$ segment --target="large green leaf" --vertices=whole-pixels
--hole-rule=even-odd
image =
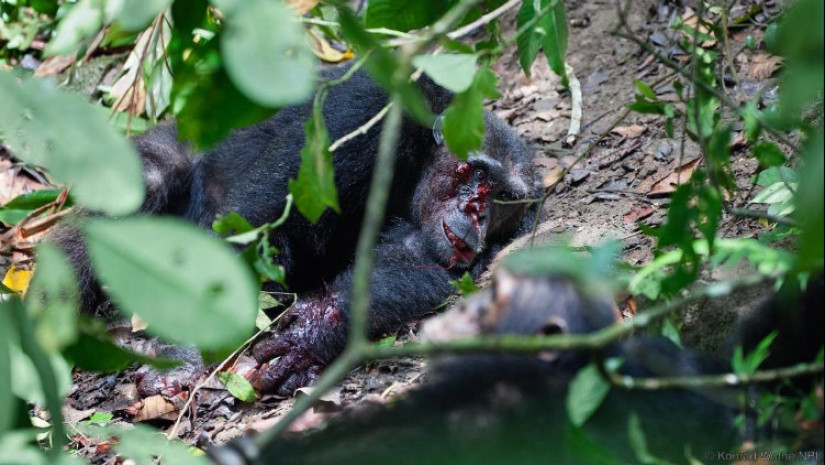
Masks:
[[[34,164],[46,166],[55,177],[72,185],[72,193],[75,199],[89,209],[117,215],[133,212],[141,203],[144,195],[141,164],[133,147],[107,123],[105,117],[92,106],[79,97],[61,92],[47,81],[32,78],[19,85],[9,73],[0,72],[0,132],[16,157]]]
[[[438,84],[453,92],[457,93],[462,92],[468,89],[472,83],[476,70],[476,63],[477,59],[476,55],[466,54],[443,54],[441,55],[422,55],[416,56],[413,60],[413,65],[420,68]]]
[[[425,104],[420,89],[409,81],[405,75],[402,79],[397,76],[398,64],[396,57],[376,41],[374,37],[364,30],[358,19],[349,10],[340,9],[340,23],[345,36],[358,50],[362,54],[370,53],[370,58],[366,63],[367,70],[379,85],[390,94],[398,94],[407,113],[420,123],[426,126],[431,126],[435,118]]]
[[[256,285],[251,274],[232,251],[217,239],[181,220],[170,218],[131,218],[119,220],[94,220],[85,227],[89,253],[94,271],[118,306],[128,314],[138,314],[149,325],[148,331],[173,341],[197,345],[202,349],[223,349],[235,347],[246,339],[253,329],[257,310]]]
[[[825,193],[823,177],[825,170],[825,146],[824,139],[825,128],[820,124],[815,133],[806,143],[803,152],[804,167],[800,172],[799,188],[796,194],[796,215],[803,231],[799,246],[799,266],[806,271],[822,271],[823,263],[825,236],[823,229],[825,222],[825,207],[823,200]]]
[[[123,0],[122,8],[118,11],[113,13],[117,22],[125,31],[134,32],[139,31],[147,27],[155,17],[172,3],[172,0]],[[107,5],[117,4],[118,2],[109,1]]]
[[[46,55],[69,55],[75,52],[83,41],[100,31],[104,22],[104,12],[105,2],[101,0],[79,0],[57,24],[55,35],[48,43],[44,51]]]
[[[295,15],[279,1],[261,0],[246,0],[242,2],[223,0],[213,0],[224,15],[226,23],[221,38],[221,51],[226,72],[241,92],[260,105],[276,108],[301,103],[309,97],[314,87],[315,79],[314,67],[315,60],[304,38],[303,31]]]
[[[551,69],[562,78],[563,85],[567,86],[567,75],[564,64],[568,41],[568,29],[563,1],[557,0],[525,0],[522,4],[517,16],[517,24],[520,29],[536,18],[542,11],[547,10],[533,25],[517,38],[517,46],[520,65],[528,76],[530,75],[530,68],[537,57],[539,49],[543,48]]]
[[[372,0],[368,3],[365,16],[366,28],[383,28],[405,32],[415,29],[419,29],[435,22],[449,8],[449,2],[424,0],[407,0],[403,1],[391,0]]]
[[[610,389],[610,385],[600,374],[597,365],[590,364],[579,371],[571,383],[566,401],[566,405],[569,418],[572,424],[579,427],[583,425],[596,411],[609,393]]]
[[[495,98],[499,96],[496,86],[497,77],[489,68],[484,67],[475,75],[472,85],[464,92],[457,94],[445,112],[443,125],[445,141],[449,149],[460,159],[466,159],[472,151],[476,151],[481,149],[485,131],[483,101],[484,97]]]
[[[320,119],[311,118],[305,125],[306,143],[301,152],[301,161],[297,179],[289,181],[289,189],[293,196],[297,208],[307,219],[316,223],[327,206],[340,213],[334,176],[332,156],[328,148],[330,144],[326,129]],[[322,124],[316,125],[316,121]]]
[[[13,302],[4,302],[0,303],[0,380],[11,380],[11,350],[13,322],[11,316],[11,312],[7,307],[14,305],[20,305],[18,300]],[[16,411],[10,383],[6,381],[0,381],[0,412],[5,412],[0,417],[0,438],[4,436],[5,431],[15,424],[16,420]]]
[[[74,272],[68,262],[64,253],[53,244],[44,243],[37,247],[37,268],[29,290],[26,301],[29,314],[35,319],[35,335],[40,346],[48,353],[53,353],[76,341],[78,336],[77,329],[78,288]]]

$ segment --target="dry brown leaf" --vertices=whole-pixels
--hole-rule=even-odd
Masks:
[[[703,157],[699,157],[685,163],[667,175],[657,180],[646,194],[650,197],[669,195],[674,192],[679,185],[688,182],[693,172],[703,161]]]
[[[134,422],[141,422],[155,419],[174,420],[177,418],[177,413],[185,402],[180,398],[167,399],[160,395],[155,395],[143,399],[139,408],[134,417]],[[177,400],[181,400],[180,405],[177,405]]]
[[[624,215],[623,220],[625,224],[631,224],[649,216],[657,210],[654,206],[638,204],[631,205],[630,211]]]
[[[342,61],[350,59],[354,56],[349,47],[344,53],[332,47],[326,39],[318,33],[315,29],[311,29],[309,34],[311,49],[316,56],[322,60],[331,63],[338,63]]]
[[[543,177],[542,181],[544,188],[548,188],[558,183],[562,177],[564,173],[564,169],[560,166],[556,166],[548,171]]]
[[[34,73],[35,76],[53,76],[60,73],[73,64],[75,60],[75,55],[69,56],[52,56],[45,59],[36,69]]]
[[[757,54],[752,59],[752,64],[747,73],[747,77],[754,79],[761,80],[767,79],[772,76],[782,63],[782,58],[778,56],[765,54]]]
[[[626,139],[633,139],[637,138],[644,133],[647,129],[646,127],[638,125],[631,125],[629,126],[624,126],[616,127],[610,131],[611,133],[616,134]]]

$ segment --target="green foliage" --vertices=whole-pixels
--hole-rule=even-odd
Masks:
[[[526,75],[530,76],[530,69],[538,54],[539,48],[543,49],[551,69],[562,78],[562,84],[566,87],[568,83],[567,73],[565,69],[565,58],[568,42],[568,30],[566,20],[566,15],[563,2],[559,0],[525,0],[518,13],[517,22],[519,29],[526,28],[526,32],[518,37],[517,41],[519,61]]]
[[[449,6],[450,2],[442,1],[433,2],[428,0],[410,0],[406,1],[384,0],[375,0],[368,3],[365,16],[365,23],[367,28],[385,28],[405,32],[415,29],[419,29],[432,23],[443,15]]]
[[[823,178],[825,167],[823,163],[825,151],[825,129],[821,122],[814,134],[812,134],[802,150],[803,166],[800,176],[800,182],[796,197],[796,203],[797,219],[803,231],[799,243],[799,271],[817,272],[822,270],[823,266],[825,235],[823,229],[825,222],[825,207],[823,203],[825,196]]]
[[[347,40],[363,55],[369,54],[370,59],[366,63],[366,69],[380,86],[390,94],[399,96],[404,108],[411,117],[426,126],[431,126],[435,118],[424,103],[420,90],[408,80],[409,74],[408,70],[399,69],[396,57],[388,50],[382,47],[379,42],[366,31],[353,13],[346,9],[342,9],[339,14],[342,31]]]
[[[498,78],[488,67],[483,67],[476,74],[470,87],[465,91],[456,95],[451,103],[444,113],[443,127],[446,144],[451,151],[460,159],[467,159],[471,152],[481,149],[485,131],[483,101],[484,97],[495,98],[499,96],[496,86]]]
[[[33,79],[27,80],[20,85],[8,73],[0,72],[0,101],[5,102],[0,108],[0,133],[16,156],[30,163],[48,167],[52,175],[73,185],[72,192],[76,200],[87,208],[115,215],[125,214],[136,210],[144,198],[140,162],[132,146],[107,124],[101,114],[78,97],[60,92],[46,81]]]
[[[299,170],[297,179],[289,181],[289,190],[293,195],[297,209],[308,219],[313,223],[317,222],[323,212],[328,207],[339,213],[341,212],[338,202],[337,192],[335,188],[332,155],[329,149],[330,143],[322,115],[318,116],[309,120],[305,125],[305,138],[307,142],[301,152],[302,161]]]
[[[230,249],[184,221],[168,218],[132,218],[115,221],[94,220],[84,228],[90,257],[95,273],[107,287],[110,294],[127,314],[138,314],[149,326],[148,331],[172,341],[197,345],[203,349],[225,349],[234,347],[244,341],[252,330],[257,311],[256,284],[247,269],[239,263]]]
[[[514,273],[528,276],[558,276],[572,281],[579,290],[592,293],[597,296],[611,295],[616,289],[616,284],[622,280],[622,271],[617,263],[618,255],[621,249],[618,242],[608,242],[602,246],[579,252],[574,251],[567,247],[547,247],[535,248],[514,253],[504,258],[502,262],[502,266]]]
[[[631,446],[640,464],[667,465],[670,463],[657,458],[651,454],[647,445],[647,441],[639,416],[635,413],[631,413],[628,417],[628,433]]]
[[[20,195],[8,202],[0,208],[0,222],[2,222],[13,225],[32,212],[37,209],[56,200],[63,190],[57,189],[43,189]],[[65,206],[72,206],[72,201],[68,198]]]
[[[140,424],[135,424],[131,430],[112,426],[78,425],[78,429],[85,435],[103,440],[111,440],[113,449],[124,456],[131,459],[138,465],[153,465],[157,463],[156,458],[160,458],[163,463],[186,465],[205,465],[211,463],[204,455],[176,441],[170,441],[160,432],[154,428]]]
[[[446,88],[455,93],[460,93],[465,91],[473,84],[476,73],[476,68],[477,56],[472,54],[444,54],[440,55],[422,55],[416,56],[413,60],[413,65],[420,68],[438,84]]]
[[[458,290],[463,296],[467,296],[477,291],[478,291],[478,287],[469,272],[465,272],[462,276],[460,280],[450,281],[450,284]]]
[[[566,401],[566,407],[570,421],[574,426],[581,427],[597,410],[609,393],[611,388],[609,382],[604,378],[595,364],[591,363],[577,373],[574,379],[571,381]]]
[[[64,349],[63,354],[67,360],[77,367],[91,371],[105,373],[121,371],[136,363],[152,366],[157,369],[169,369],[181,365],[179,361],[169,360],[159,357],[151,357],[124,349],[115,343],[107,331],[103,321],[82,316],[77,329],[77,340],[72,344]]]
[[[259,105],[276,108],[304,102],[309,96],[314,85],[314,58],[309,50],[298,22],[282,3],[266,0],[212,0],[225,15],[226,25],[221,37],[221,50],[227,73],[239,90]]]
[[[254,389],[247,379],[237,374],[228,372],[220,372],[218,375],[219,380],[223,383],[229,392],[236,398],[245,402],[254,402],[258,399]]]
[[[732,368],[735,373],[743,375],[750,375],[756,372],[760,365],[767,359],[770,354],[769,349],[771,345],[778,335],[778,331],[774,331],[763,339],[746,357],[741,347],[736,347],[734,353],[732,360]]]
[[[26,301],[28,313],[35,321],[34,333],[38,343],[47,353],[54,353],[77,341],[77,327],[78,287],[74,273],[67,261],[64,253],[54,245],[46,243],[38,247],[38,269],[32,281]]]

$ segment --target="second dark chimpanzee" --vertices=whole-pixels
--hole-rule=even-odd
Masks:
[[[372,277],[368,335],[375,337],[397,331],[402,324],[423,316],[441,303],[454,291],[450,283],[468,271],[475,276],[484,268],[493,254],[523,228],[524,207],[519,205],[493,203],[495,199],[516,200],[535,196],[536,186],[531,154],[513,129],[489,113],[485,113],[486,134],[481,151],[461,162],[445,147],[439,128],[425,127],[405,118],[400,134],[395,179],[389,197],[386,226],[376,253],[376,266]],[[263,367],[250,379],[257,389],[288,393],[313,381],[323,367],[339,354],[345,345],[352,276],[351,267],[378,147],[380,126],[346,143],[332,154],[341,213],[326,211],[315,225],[294,211],[269,240],[280,252],[276,261],[285,268],[287,289],[303,295],[283,319],[278,334],[254,347],[254,354]],[[178,141],[175,124],[163,124],[133,139],[143,160],[147,197],[141,209],[142,213],[179,215],[207,229],[217,216],[235,211],[255,226],[276,220],[285,209],[289,178],[296,178],[304,139],[304,123],[312,116],[312,105],[308,104],[284,109],[265,122],[233,132],[227,139],[203,154],[194,154],[187,143]],[[346,82],[331,88],[323,110],[330,138],[336,140],[364,125],[388,102],[387,96],[365,73],[357,72]],[[66,227],[53,238],[71,256],[81,284],[83,310],[89,313],[108,300],[90,271],[78,232]],[[433,113],[442,114],[452,98],[450,93],[424,78],[419,85]],[[151,376],[139,384],[145,395],[170,387],[166,379]],[[321,79],[339,79],[348,68],[338,67],[321,72]]]
[[[575,425],[567,410],[572,401],[577,410],[595,406],[596,389],[575,382],[577,374],[594,357],[590,352],[544,352],[532,355],[480,354],[453,356],[434,362],[428,382],[387,405],[368,404],[346,411],[319,431],[287,435],[258,449],[249,437],[208,452],[216,464],[245,463],[257,465],[280,463],[315,465],[345,463],[380,464],[525,464],[548,463],[563,465],[651,463],[728,463],[757,456],[740,452],[746,439],[734,421],[745,386],[714,388],[640,390],[612,388],[583,425]],[[474,334],[581,334],[601,329],[619,321],[611,300],[562,277],[499,268],[491,287],[477,293],[424,325],[422,337],[441,342]],[[635,337],[607,346],[603,356],[621,360],[620,375],[638,380],[653,377],[689,377],[730,372],[729,364],[712,357],[678,347],[665,337]],[[776,315],[799,315],[803,322],[822,314],[823,283],[821,277],[811,281],[805,293],[786,300],[774,298],[756,311],[764,321],[777,321]],[[793,325],[763,324],[751,337],[757,338],[774,330],[785,333],[787,345],[796,346],[800,333],[812,339],[791,363],[812,362],[823,345],[820,332],[793,333]],[[588,395],[571,396],[581,389]]]

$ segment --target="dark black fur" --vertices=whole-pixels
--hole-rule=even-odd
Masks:
[[[448,281],[459,278],[466,270],[478,275],[492,255],[522,227],[523,207],[492,205],[493,198],[520,199],[536,195],[531,156],[515,131],[490,114],[486,115],[487,133],[482,152],[473,156],[466,165],[496,168],[480,179],[490,191],[489,201],[477,206],[478,217],[458,212],[471,196],[483,191],[475,178],[457,175],[460,162],[435,140],[432,129],[404,119],[399,142],[395,178],[389,198],[387,226],[377,251],[370,312],[370,335],[375,337],[398,330],[399,326],[429,312],[454,291]],[[283,321],[281,337],[260,345],[255,352],[261,363],[282,355],[276,366],[267,366],[252,380],[258,388],[289,391],[313,380],[318,371],[342,350],[345,340],[353,255],[363,216],[380,135],[380,124],[334,151],[333,157],[341,214],[327,210],[315,225],[294,211],[269,240],[281,252],[276,261],[285,268],[288,290],[307,294]],[[178,215],[209,229],[216,216],[235,211],[255,226],[276,220],[285,209],[289,178],[296,178],[300,161],[299,152],[304,142],[304,124],[312,113],[311,103],[284,109],[265,122],[233,132],[225,141],[195,157],[187,144],[178,142],[175,125],[166,123],[134,138],[134,143],[143,158],[147,192],[141,213]],[[331,89],[323,109],[330,140],[338,139],[366,123],[388,102],[385,93],[363,73],[359,72],[346,82]],[[56,240],[70,255],[80,278],[83,311],[91,312],[107,301],[86,264],[82,241],[74,229],[66,228],[56,234]],[[452,97],[448,92],[423,78],[420,86],[434,114],[443,112]],[[467,241],[449,242],[442,224],[449,225]],[[322,73],[322,79],[339,78],[347,68],[332,68]],[[473,251],[462,255],[452,250],[455,243]]]

